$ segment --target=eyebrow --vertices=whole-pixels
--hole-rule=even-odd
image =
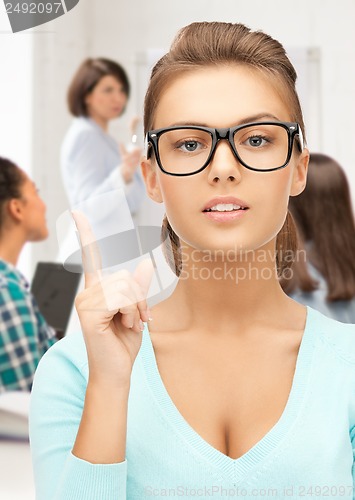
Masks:
[[[243,119],[238,121],[235,125],[242,125],[247,123],[256,122],[258,121],[267,119],[273,121],[282,121],[277,117],[269,113],[260,113],[255,115],[254,115],[243,118]],[[169,127],[180,126],[193,126],[210,127],[210,125],[202,122],[188,121],[179,121],[169,125]]]

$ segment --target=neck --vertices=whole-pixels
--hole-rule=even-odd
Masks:
[[[90,117],[94,122],[107,133],[108,129],[108,124],[109,122],[98,115],[92,114],[91,113]]]
[[[212,260],[212,252],[210,261],[203,252],[196,255],[196,249],[191,260],[189,251],[184,252],[183,258],[184,266],[178,283],[169,300],[173,309],[178,310],[182,329],[202,328],[207,331],[231,331],[238,327],[242,329],[248,327],[253,323],[266,322],[278,317],[280,312],[288,309],[293,301],[284,293],[279,283],[276,271],[275,252],[275,240],[253,252],[231,255],[218,253],[219,257]]]
[[[5,261],[10,263],[16,266],[18,261],[19,256],[24,245],[25,241],[20,235],[13,232],[11,232],[11,235],[6,233],[1,236],[0,241],[0,258]]]

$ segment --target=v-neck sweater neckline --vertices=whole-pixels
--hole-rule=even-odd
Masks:
[[[160,375],[154,350],[147,324],[145,325],[140,352],[148,382],[158,406],[166,419],[178,432],[184,441],[209,463],[219,470],[223,474],[234,480],[239,480],[246,477],[249,471],[254,468],[273,452],[290,430],[300,411],[304,397],[314,349],[314,345],[312,333],[313,329],[313,310],[306,305],[307,312],[305,325],[297,357],[292,384],[286,405],[279,419],[269,431],[253,446],[245,453],[236,459],[232,459],[215,448],[201,437],[190,425],[176,407],[169,394]]]

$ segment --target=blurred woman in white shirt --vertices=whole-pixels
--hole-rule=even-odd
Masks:
[[[131,213],[136,213],[144,196],[145,191],[140,174],[137,169],[142,151],[138,148],[128,152],[123,145],[119,145],[116,141],[108,132],[109,122],[121,116],[124,111],[130,94],[130,85],[125,70],[116,62],[103,58],[89,59],[82,63],[73,78],[68,90],[68,105],[74,120],[64,139],[61,151],[61,168],[63,181],[71,207],[97,195],[117,189],[122,187]]]

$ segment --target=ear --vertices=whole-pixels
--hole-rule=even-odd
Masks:
[[[15,198],[11,199],[10,199],[7,205],[7,212],[10,217],[15,221],[20,222],[24,219],[24,205],[22,200]]]
[[[297,161],[297,163],[294,169],[292,181],[291,185],[290,196],[296,196],[302,193],[306,186],[308,166],[309,162],[309,150],[305,147]]]
[[[147,192],[150,198],[154,201],[158,203],[162,203],[163,199],[155,166],[152,163],[152,158],[148,159],[144,156],[141,162],[141,167],[142,173],[146,187]]]

